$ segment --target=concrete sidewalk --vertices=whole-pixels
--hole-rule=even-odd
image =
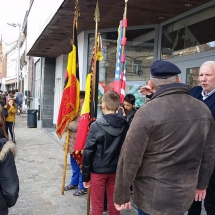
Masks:
[[[16,164],[20,181],[20,195],[17,204],[10,210],[9,215],[55,215],[53,214],[62,215],[86,215],[86,195],[78,197],[73,196],[71,191],[67,191],[62,197],[61,192],[62,176],[63,168],[64,154],[60,142],[53,138],[49,131],[41,130],[34,128],[27,128],[26,117],[17,116],[15,128],[17,153]],[[67,173],[66,184],[69,182],[71,174],[71,169],[69,164],[67,167]],[[124,211],[122,215],[134,215],[137,213],[133,211]]]

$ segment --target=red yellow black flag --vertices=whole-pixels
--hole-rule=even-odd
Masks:
[[[80,116],[77,133],[76,136],[76,140],[74,144],[74,149],[73,156],[76,160],[81,169],[82,161],[83,151],[85,143],[91,122],[95,121],[97,114],[97,101],[96,104],[93,104],[93,100],[92,96],[93,92],[93,82],[92,84],[93,79],[93,75],[97,75],[96,80],[96,84],[94,85],[98,86],[99,61],[103,60],[102,59],[102,54],[100,46],[101,46],[101,38],[100,33],[97,37],[97,44],[98,48],[96,49],[94,46],[93,52],[90,71],[88,72],[86,81],[85,90],[85,98],[81,111]],[[94,74],[94,67],[96,63],[97,65],[97,69],[96,74]],[[96,102],[98,97],[97,93],[95,93],[96,99],[95,98]],[[96,51],[98,53],[95,53],[95,49]]]
[[[66,129],[67,126],[69,122],[73,120],[78,114],[79,108],[79,99],[80,87],[79,76],[78,55],[77,37],[76,24],[74,27],[74,38],[73,43],[71,47],[71,50],[68,56],[67,69],[65,77],[64,88],[60,106],[57,123],[56,130],[56,134],[61,138]]]

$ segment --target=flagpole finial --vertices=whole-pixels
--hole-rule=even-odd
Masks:
[[[96,6],[96,7],[94,15],[94,19],[97,24],[100,20],[100,14],[99,9],[98,0]]]

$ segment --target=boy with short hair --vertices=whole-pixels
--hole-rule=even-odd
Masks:
[[[123,143],[129,126],[127,121],[115,112],[118,110],[120,102],[120,96],[115,92],[107,91],[104,95],[102,99],[102,110],[104,114],[102,117],[91,124],[84,150],[83,158],[82,171],[83,182],[85,188],[91,187],[91,193],[92,211],[91,215],[100,215],[103,213],[104,201],[104,194],[106,189],[108,201],[108,210],[110,215],[120,215],[120,212],[116,210],[113,201],[113,194],[115,182],[115,178],[117,165],[121,147]]]
[[[135,105],[135,96],[132,94],[128,94],[124,97],[123,108],[124,106],[124,111],[123,116],[125,116],[127,121],[128,121],[129,125],[130,125],[133,119],[136,112]]]

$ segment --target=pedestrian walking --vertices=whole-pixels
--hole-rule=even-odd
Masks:
[[[22,93],[17,90],[19,89],[16,89],[16,92],[14,96],[15,97],[15,101],[17,105],[17,108],[20,114],[22,114],[22,108],[23,98],[23,94]]]
[[[8,140],[8,136],[5,129],[6,128],[5,121],[4,110],[3,112],[4,109],[5,108],[0,105],[0,138],[4,138]]]
[[[15,121],[15,117],[17,110],[17,109],[14,98],[8,98],[8,103],[3,107],[7,110],[8,114],[8,115],[5,120],[6,122],[6,131],[8,135],[8,130],[9,130],[11,137],[12,140],[15,144],[15,136],[14,129]]]
[[[3,113],[4,117],[7,117],[8,115],[8,113],[6,109],[4,108],[5,104],[3,98],[2,100],[2,95],[0,95],[0,105],[2,108]]]
[[[181,83],[178,76],[181,72],[179,68],[173,64],[167,61],[154,61],[150,67],[151,71],[151,76],[148,85],[144,90],[154,93],[150,101],[140,108],[135,115],[124,142],[122,148],[117,169],[114,197],[115,206],[119,210],[125,209],[130,207],[130,187],[133,183],[134,190],[133,199],[138,208],[138,215],[177,215],[182,214],[188,210],[194,199],[199,200],[204,199],[205,191],[208,185],[215,163],[215,129],[214,120],[208,107],[202,102],[188,95],[189,90],[187,86]]]

